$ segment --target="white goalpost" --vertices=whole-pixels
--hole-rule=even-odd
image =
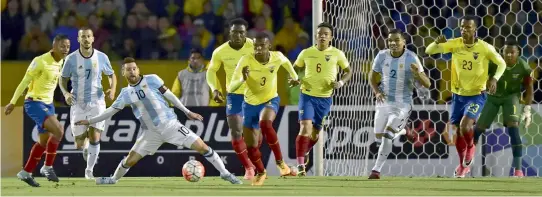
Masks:
[[[520,128],[523,144],[523,155],[522,163],[526,176],[538,176],[542,170],[542,136],[540,132],[542,124],[542,108],[537,101],[538,83],[538,71],[536,65],[541,62],[536,54],[536,47],[542,47],[540,37],[536,35],[537,31],[542,31],[542,21],[530,19],[533,11],[525,10],[525,2],[499,3],[493,2],[477,5],[465,5],[461,3],[440,5],[442,9],[435,11],[434,5],[426,5],[427,1],[415,0],[398,1],[378,0],[312,0],[313,31],[320,22],[329,22],[334,28],[334,37],[332,45],[345,52],[350,63],[353,74],[351,81],[334,93],[332,110],[320,135],[320,139],[312,150],[314,161],[313,166],[308,173],[317,176],[368,176],[375,161],[378,148],[374,142],[373,126],[374,116],[374,102],[368,79],[372,61],[378,51],[386,47],[387,32],[394,27],[404,30],[408,48],[418,54],[431,81],[431,88],[414,92],[415,100],[409,121],[406,127],[407,134],[399,139],[394,140],[392,152],[382,170],[386,176],[440,176],[451,177],[458,162],[457,154],[454,142],[455,128],[448,126],[450,89],[450,68],[449,55],[437,56],[428,56],[424,54],[425,47],[439,35],[444,33],[448,38],[460,36],[458,21],[464,15],[477,15],[482,19],[478,37],[493,45],[500,51],[506,38],[514,38],[520,42],[522,52],[521,57],[527,60],[535,71],[535,98],[532,105],[533,110],[532,125],[528,128]],[[495,123],[480,138],[470,176],[510,176],[512,156],[508,134],[502,124],[502,118],[500,114]],[[532,3],[533,8],[539,4]]]

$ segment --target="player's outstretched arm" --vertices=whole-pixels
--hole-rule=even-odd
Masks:
[[[299,77],[296,72],[294,67],[291,63],[286,57],[282,55],[283,62],[281,66],[286,69],[290,76],[290,81],[289,79],[290,86],[294,86],[299,85]]]
[[[186,114],[189,119],[194,120],[198,120],[202,121],[203,119],[204,118],[200,115],[196,113],[191,112],[188,108],[186,108],[178,98],[165,86],[161,86],[159,89],[160,91],[167,100],[171,102],[174,106],[182,111]]]
[[[249,69],[248,71],[248,66],[241,66],[243,65],[247,65],[247,62],[245,57],[242,57],[239,61],[235,70],[233,74],[233,76],[228,88],[228,92],[234,92],[245,82],[246,78],[248,75]]]
[[[498,81],[505,71],[507,66],[505,61],[502,57],[496,50],[492,45],[488,44],[486,45],[488,53],[487,57],[488,57],[490,61],[497,65],[497,68],[493,77]]]
[[[16,91],[14,93],[10,102],[6,107],[5,110],[5,114],[8,115],[11,113],[14,108],[14,106],[19,98],[27,88],[35,76],[41,73],[42,66],[35,60],[33,60],[29,66],[23,78],[17,87]]]
[[[211,58],[206,75],[207,82],[212,92],[218,91],[221,92],[220,87],[221,87],[218,79],[216,74],[221,67],[222,67],[222,63],[220,59],[219,55],[217,51],[214,51]]]
[[[446,53],[451,52],[448,45],[450,45],[447,41],[444,35],[441,35],[437,37],[437,39],[428,46],[427,47],[425,53],[430,55],[438,53]]]
[[[102,113],[98,115],[87,120],[81,120],[75,123],[75,125],[88,125],[103,121],[111,117],[115,114],[121,110],[114,107],[109,107]]]

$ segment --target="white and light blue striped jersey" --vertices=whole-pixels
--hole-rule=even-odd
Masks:
[[[404,52],[400,57],[392,57],[389,49],[379,51],[379,52],[374,61],[372,67],[373,71],[380,73],[382,77],[379,88],[386,96],[386,101],[391,102],[412,103],[412,98],[415,79],[410,67],[411,64],[418,64],[418,72],[423,72],[424,70],[420,61],[415,53],[407,49]]]
[[[79,50],[73,52],[66,57],[64,65],[61,72],[61,76],[65,78],[70,78],[72,86],[72,90],[71,92],[76,100],[76,103],[89,103],[104,99],[104,94],[102,86],[102,73],[109,76],[114,74],[111,64],[107,55],[95,49],[94,48],[91,57],[84,57]]]
[[[163,80],[156,75],[152,74],[142,76],[140,81],[134,85],[130,85],[122,89],[118,97],[111,106],[112,107],[118,109],[122,109],[127,105],[131,106],[135,117],[140,120],[143,129],[159,130],[169,123],[173,120],[177,120],[177,117],[172,107],[171,109],[166,99],[158,89],[164,85]]]

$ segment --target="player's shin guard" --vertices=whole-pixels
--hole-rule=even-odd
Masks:
[[[382,137],[382,143],[380,147],[379,147],[377,159],[375,163],[375,165],[372,170],[375,171],[380,172],[382,168],[382,167],[387,159],[388,156],[392,150],[392,140],[388,138]]]
[[[130,167],[128,166],[126,166],[125,161],[127,159],[123,159],[119,164],[112,177],[115,181],[119,180],[120,179],[129,171]]]
[[[32,148],[28,159],[24,167],[24,171],[31,173],[33,172],[35,168],[38,164],[41,159],[46,147],[41,146],[39,143],[35,143]]]
[[[253,167],[251,162],[248,156],[247,147],[245,142],[243,138],[242,137],[238,139],[232,139],[232,146],[238,158],[245,169]]]
[[[57,149],[59,145],[60,142],[55,137],[51,136],[52,137],[49,137],[47,144],[46,151],[45,166],[52,166],[54,162],[56,155]]]
[[[460,166],[463,163],[464,155],[465,157],[467,145],[465,140],[464,137],[458,134],[457,136],[456,143],[455,142],[457,152],[458,152]]]
[[[508,127],[508,132],[510,136],[510,140],[512,147],[512,151],[513,159],[512,166],[517,170],[521,170],[522,166],[522,143],[521,138],[519,132],[519,128],[517,127]]]
[[[88,148],[88,153],[87,166],[86,170],[93,170],[95,165],[97,161],[100,150],[100,143],[99,141],[97,142],[90,142],[90,144]]]
[[[252,163],[254,164],[256,173],[263,173],[265,170],[265,168],[261,159],[261,153],[258,147],[249,147],[247,148],[248,152],[248,155]]]
[[[282,161],[283,159],[282,154],[280,148],[280,146],[276,132],[273,127],[272,122],[273,121],[267,120],[263,120],[259,122],[259,123],[261,130],[261,131],[265,136],[267,142],[270,148],[274,154],[276,162],[277,161]]]
[[[310,137],[306,136],[298,135],[296,139],[296,156],[298,165],[304,165],[305,163],[305,155],[307,152],[309,148],[310,141]]]
[[[217,153],[210,147],[209,146],[207,153],[206,152],[203,156],[219,171],[221,175],[231,174],[229,172],[225,167],[224,163],[223,162]],[[247,152],[246,150],[245,152]],[[248,159],[248,156],[247,157]]]

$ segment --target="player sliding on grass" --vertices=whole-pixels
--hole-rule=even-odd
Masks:
[[[333,27],[327,23],[322,23],[318,25],[316,37],[318,41],[316,45],[303,50],[298,57],[294,64],[298,67],[304,68],[306,74],[302,81],[299,103],[299,112],[300,130],[296,140],[296,155],[298,166],[298,176],[306,176],[306,171],[305,166],[308,161],[308,154],[310,149],[315,145],[318,140],[318,136],[322,128],[324,119],[326,118],[330,111],[332,100],[331,96],[334,89],[341,88],[351,78],[352,73],[349,67],[349,63],[342,51],[332,46],[331,41],[333,37]],[[345,72],[339,81],[336,81],[338,70],[337,65]]]
[[[435,42],[431,43],[426,49],[426,54],[447,53],[452,53],[451,72],[452,105],[450,112],[450,122],[459,129],[456,142],[456,148],[458,152],[460,163],[454,172],[455,177],[461,178],[470,172],[470,166],[473,162],[475,150],[474,137],[474,125],[482,109],[487,98],[486,91],[486,85],[491,95],[496,91],[497,82],[503,74],[506,68],[506,63],[493,46],[477,38],[475,33],[477,26],[476,18],[469,16],[465,16],[461,21],[461,38],[457,38],[448,40],[442,35],[437,38]],[[488,64],[490,60],[498,66],[495,73],[492,77],[488,77]]]
[[[124,58],[123,73],[130,85],[122,89],[118,97],[113,104],[102,113],[87,120],[78,121],[75,125],[88,125],[108,119],[116,113],[123,109],[126,105],[130,105],[136,118],[140,120],[144,134],[137,141],[126,158],[121,161],[112,177],[101,177],[96,179],[96,184],[114,184],[127,173],[127,171],[146,155],[151,155],[164,143],[169,143],[178,146],[188,147],[199,152],[220,172],[221,178],[234,184],[241,184],[243,183],[239,180],[226,169],[218,154],[205,144],[200,137],[179,122],[172,108],[169,107],[168,101],[172,103],[175,107],[181,110],[192,120],[202,120],[201,115],[194,113],[187,109],[173,93],[166,87],[161,79],[156,75],[140,75],[138,67],[133,58]]]
[[[54,38],[53,45],[53,49],[48,52],[33,59],[33,60],[28,68],[24,77],[18,86],[10,102],[5,108],[5,114],[8,115],[12,112],[15,104],[26,88],[29,88],[24,103],[25,113],[35,122],[39,133],[39,141],[33,145],[27,161],[23,169],[17,175],[17,177],[31,186],[36,187],[40,186],[31,175],[41,159],[44,152],[46,152],[45,163],[39,172],[51,181],[58,182],[59,180],[52,166],[56,156],[56,152],[60,142],[64,134],[64,128],[59,122],[56,117],[53,101],[54,92],[58,84],[59,73],[63,62],[63,58],[68,54],[70,46],[70,41],[65,35],[58,35]]]
[[[505,45],[503,52],[504,59],[507,65],[505,72],[497,83],[497,90],[493,95],[489,95],[487,101],[484,106],[476,126],[474,137],[474,144],[477,144],[479,137],[492,123],[497,115],[501,106],[503,113],[503,121],[509,134],[512,147],[513,160],[512,165],[515,169],[514,176],[519,177],[523,177],[522,166],[522,144],[519,132],[519,120],[524,121],[526,129],[530,125],[531,119],[531,104],[533,97],[532,71],[525,59],[519,58],[519,47],[517,42],[513,40],[508,40]],[[525,100],[525,106],[520,119],[518,112],[520,105],[522,86],[526,89]],[[494,75],[496,64],[490,64],[490,76]]]
[[[389,49],[380,51],[374,60],[371,73],[369,78],[371,87],[375,95],[377,102],[374,123],[374,130],[376,137],[376,142],[380,144],[377,159],[369,179],[380,179],[380,173],[383,165],[392,149],[392,140],[406,133],[405,126],[409,119],[411,109],[414,84],[418,83],[429,89],[431,84],[424,71],[420,61],[415,53],[405,48],[405,39],[402,31],[398,29],[394,29],[389,32],[387,43]],[[379,88],[378,84],[378,77],[381,76],[381,84]]]
[[[260,136],[258,129],[260,128],[270,147],[273,146],[279,150],[278,154],[274,151],[276,163],[281,175],[285,176],[290,174],[290,169],[281,158],[280,147],[276,132],[272,125],[279,108],[279,99],[277,91],[277,74],[280,67],[284,67],[290,75],[292,85],[298,85],[298,77],[292,65],[286,57],[280,52],[269,51],[270,45],[270,40],[267,34],[261,33],[256,36],[254,45],[255,49],[253,54],[246,55],[241,58],[234,72],[232,80],[228,88],[228,92],[234,92],[245,83],[247,85],[244,92],[245,98],[243,105],[243,112],[244,116],[243,127],[243,135],[248,147],[248,155],[250,159],[255,166],[256,176],[252,181],[252,185],[262,185],[266,178],[266,171],[262,161],[258,143]]]

